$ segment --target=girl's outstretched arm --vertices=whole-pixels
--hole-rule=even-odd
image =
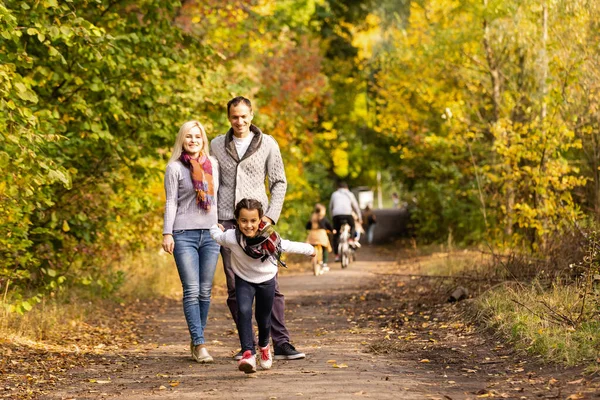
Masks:
[[[307,243],[297,242],[282,239],[281,242],[282,251],[288,253],[305,254],[303,255],[312,256],[316,255],[315,247]]]

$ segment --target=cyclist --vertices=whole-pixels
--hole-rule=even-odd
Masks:
[[[321,204],[317,203],[311,215],[311,219],[306,223],[306,228],[309,232],[307,236],[306,242],[314,246],[321,245],[322,249],[322,269],[325,273],[330,270],[327,264],[329,254],[332,250],[328,234],[329,232],[333,232],[333,228],[330,222],[326,217],[326,208]]]
[[[351,237],[353,238],[355,234],[355,221],[353,215],[354,212],[358,217],[357,221],[360,225],[362,222],[361,214],[362,214],[356,198],[353,193],[349,191],[348,186],[346,182],[340,181],[337,189],[331,196],[329,205],[329,209],[333,224],[334,231],[333,242],[333,248],[335,255],[335,260],[339,262],[338,248],[340,229],[345,222],[351,227]]]

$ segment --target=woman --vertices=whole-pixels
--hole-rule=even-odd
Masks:
[[[317,203],[311,216],[311,219],[306,223],[306,228],[309,232],[306,239],[306,242],[314,246],[318,245],[322,245],[322,262],[323,260],[322,268],[323,272],[329,271],[328,262],[328,256],[332,249],[329,238],[329,234],[333,232],[333,228],[330,222],[326,217],[326,209],[324,205]]]
[[[363,227],[366,232],[367,236],[367,241],[370,246],[373,241],[374,231],[376,223],[376,216],[372,209],[370,204],[367,204],[363,212],[362,218],[363,222]]]
[[[173,254],[183,288],[183,309],[191,338],[190,349],[192,358],[199,363],[208,363],[214,361],[205,346],[204,334],[210,302],[213,280],[220,247],[211,237],[209,230],[211,226],[217,224],[217,209],[216,196],[219,182],[217,161],[209,155],[209,143],[203,126],[197,121],[188,121],[182,125],[177,136],[170,161],[167,166],[164,180],[166,196],[166,204],[164,216],[163,242],[162,247],[168,254]]]

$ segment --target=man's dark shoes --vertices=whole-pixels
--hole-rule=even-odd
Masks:
[[[243,357],[243,355],[244,351],[242,350],[241,349],[238,353],[233,356],[233,359],[237,361],[241,360]]]
[[[296,350],[294,346],[289,343],[284,343],[279,346],[274,345],[274,359],[279,360],[290,360],[301,359],[305,358],[305,354]]]

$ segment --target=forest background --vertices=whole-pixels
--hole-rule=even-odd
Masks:
[[[279,141],[288,175],[288,191],[279,229],[283,235],[301,240],[304,224],[315,202],[327,202],[337,179],[346,179],[352,186],[375,186],[377,172],[383,173],[384,187],[398,191],[411,209],[413,232],[419,243],[445,242],[485,246],[499,252],[516,251],[538,257],[550,254],[557,237],[585,231],[586,242],[577,251],[587,254],[588,278],[593,279],[598,266],[593,230],[600,215],[600,3],[592,0],[296,0],[184,1],[162,0],[43,0],[0,2],[0,248],[0,285],[4,315],[25,313],[64,288],[78,288],[107,297],[127,279],[119,266],[124,260],[160,247],[164,201],[162,177],[179,126],[188,119],[199,119],[211,138],[228,130],[225,102],[240,94],[254,100],[256,125]],[[558,269],[573,271],[573,263]]]

